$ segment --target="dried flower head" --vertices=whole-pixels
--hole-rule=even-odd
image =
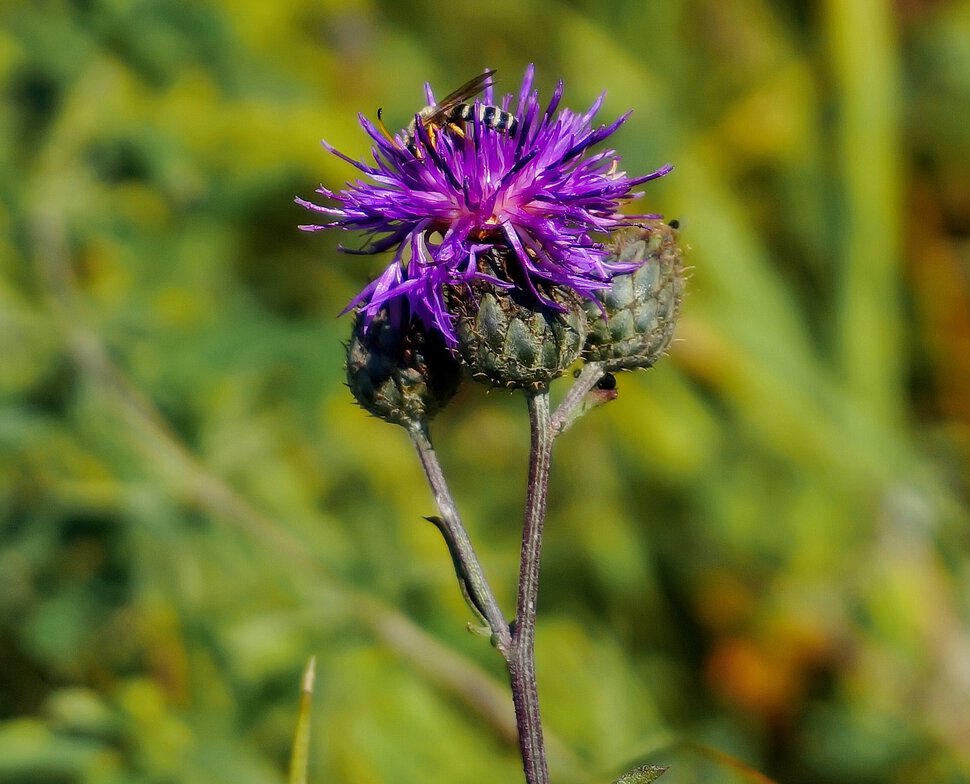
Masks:
[[[560,81],[545,109],[540,106],[531,65],[526,71],[518,97],[507,94],[495,105],[490,80],[482,77],[483,97],[437,124],[427,121],[428,111],[417,114],[412,128],[392,136],[361,115],[358,120],[373,140],[373,164],[355,161],[324,142],[329,150],[367,175],[337,193],[321,186],[317,192],[335,205],[329,207],[298,198],[298,204],[329,217],[326,223],[301,226],[306,231],[337,228],[364,232],[371,239],[364,248],[347,252],[370,254],[392,251],[388,267],[347,306],[358,309],[366,325],[386,307],[396,319],[419,318],[428,329],[440,331],[449,345],[457,344],[454,316],[448,310],[446,288],[490,279],[477,259],[497,246],[509,250],[518,268],[510,281],[491,279],[499,287],[525,289],[546,307],[562,308],[545,293],[552,286],[567,287],[586,300],[609,283],[614,275],[634,268],[611,259],[599,237],[652,216],[623,216],[618,209],[639,194],[633,189],[670,171],[669,165],[643,176],[631,177],[619,169],[619,157],[612,148],[593,152],[592,148],[612,135],[628,117],[629,112],[608,125],[592,126],[603,95],[583,114],[559,107],[564,85]],[[435,103],[430,86],[426,87],[429,103]]]

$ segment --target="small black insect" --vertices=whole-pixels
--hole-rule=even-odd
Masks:
[[[596,388],[600,390],[609,391],[615,390],[617,387],[617,378],[611,373],[605,373],[602,377],[596,384]]]

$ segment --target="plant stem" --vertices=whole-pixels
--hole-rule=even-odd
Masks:
[[[577,383],[581,391],[562,403],[555,422],[551,416],[548,388],[526,392],[530,420],[531,442],[527,496],[524,518],[519,580],[516,604],[516,619],[511,632],[486,580],[459,516],[431,442],[426,423],[417,423],[408,429],[442,517],[436,522],[447,540],[462,581],[491,627],[494,643],[505,659],[509,675],[524,771],[527,784],[546,784],[550,782],[542,732],[535,667],[534,650],[543,528],[546,512],[552,445],[556,435],[570,422],[572,414],[585,394],[603,374],[599,367],[588,369]]]
[[[519,735],[519,741],[526,781],[530,784],[548,784],[549,779],[542,734],[534,660],[534,646],[543,525],[545,516],[552,443],[554,438],[550,417],[548,389],[526,392],[531,424],[531,448],[527,499],[524,519],[519,582],[512,642],[507,661]]]
[[[552,416],[551,423],[553,439],[565,431],[582,413],[581,406],[583,399],[604,375],[602,363],[593,361],[586,363],[573,385]]]
[[[509,626],[488,583],[459,515],[431,441],[426,421],[407,428],[435,498],[441,517],[438,522],[459,571],[458,577],[467,590],[475,606],[482,613],[490,628],[495,646],[507,660],[512,642]]]

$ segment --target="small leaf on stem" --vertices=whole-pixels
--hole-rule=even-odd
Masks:
[[[613,784],[648,784],[655,781],[669,769],[665,767],[648,765],[635,768],[624,774],[613,782]]]

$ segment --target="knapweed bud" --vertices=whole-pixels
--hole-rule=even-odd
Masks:
[[[580,354],[587,333],[586,319],[580,299],[575,292],[565,286],[551,286],[543,290],[542,295],[558,305],[561,309],[540,302],[531,291],[519,285],[506,288],[488,279],[479,279],[465,287],[452,287],[449,299],[450,310],[454,314],[459,354],[476,380],[493,386],[538,389],[560,376]],[[508,268],[515,263],[505,249],[496,248],[478,258],[480,269],[498,280],[513,282]]]
[[[359,313],[355,315],[352,337],[347,346],[346,374],[349,388],[358,402],[365,410],[386,421],[408,427],[431,418],[446,405],[457,390],[461,379],[461,369],[458,361],[447,348],[441,333],[426,330],[419,320],[411,319],[406,328],[396,327],[385,308],[367,321]]]
[[[583,352],[585,360],[602,362],[606,372],[651,367],[669,346],[679,312],[684,287],[682,252],[677,243],[677,228],[655,220],[645,227],[622,230],[612,240],[610,258],[620,263],[643,262],[635,271],[615,276],[609,288],[597,292],[595,296],[603,306],[602,310],[592,300],[584,303],[589,322],[589,330]]]

